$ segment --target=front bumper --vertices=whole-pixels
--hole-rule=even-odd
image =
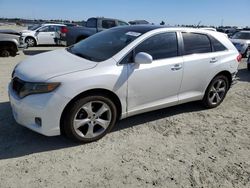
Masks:
[[[9,98],[13,115],[17,123],[22,125],[36,132],[46,136],[53,136],[60,135],[60,120],[62,112],[68,101],[68,99],[62,96],[61,96],[54,92],[43,94],[37,94],[28,96],[22,99],[19,98],[12,89],[10,82],[8,90]],[[35,118],[40,118],[42,122],[40,126],[35,120]]]

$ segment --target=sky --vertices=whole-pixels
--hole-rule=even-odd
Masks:
[[[144,19],[152,23],[158,24],[162,21],[169,25],[186,24],[197,24],[201,21],[201,25],[211,25],[218,26],[222,25],[241,26],[241,27],[250,26],[250,0],[0,0],[0,17],[11,18],[43,19],[63,19],[79,21],[82,20],[87,20],[87,18],[97,16],[102,17],[117,18],[126,21]]]

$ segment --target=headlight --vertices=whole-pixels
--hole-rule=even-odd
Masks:
[[[23,98],[24,97],[28,95],[34,94],[47,93],[52,91],[56,89],[60,84],[61,83],[37,83],[26,82],[22,84],[24,85],[20,88],[20,89],[18,93],[19,97]]]

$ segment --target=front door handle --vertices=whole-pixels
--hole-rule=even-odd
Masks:
[[[216,63],[218,61],[217,58],[212,58],[210,61],[210,63]]]
[[[171,67],[172,72],[173,71],[179,70],[183,67],[182,66],[181,64],[175,64],[175,65]]]

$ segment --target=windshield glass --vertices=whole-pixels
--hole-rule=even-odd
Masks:
[[[88,38],[66,49],[69,51],[69,52],[86,59],[93,61],[99,62],[104,61],[110,58],[120,51],[130,43],[143,34],[140,30],[140,32],[132,29],[128,27],[124,28],[125,27],[119,27],[121,28],[116,28],[105,31],[103,31]]]
[[[29,28],[28,29],[33,31],[39,28],[40,27],[42,26],[40,25],[35,25],[33,26],[32,26]]]
[[[239,32],[235,34],[235,36],[234,34],[232,38],[235,39],[243,39],[250,40],[250,33],[247,33]]]

